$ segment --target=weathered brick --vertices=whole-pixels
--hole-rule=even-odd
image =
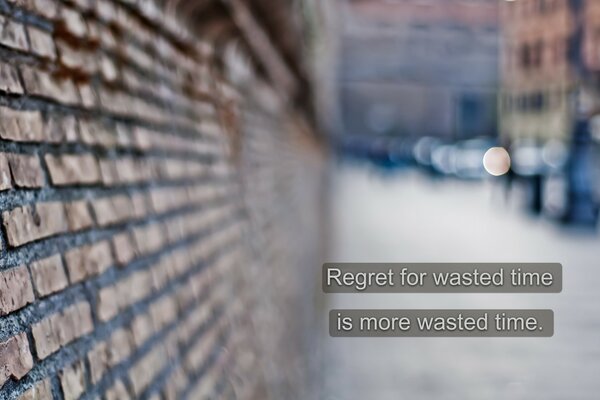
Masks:
[[[151,292],[153,288],[152,283],[152,276],[150,272],[141,270],[143,271],[138,271],[132,274],[127,278],[122,280],[117,283],[117,288],[119,295],[119,299],[121,307],[124,308],[147,297]]]
[[[12,188],[12,183],[8,159],[4,153],[0,153],[0,191],[3,191]]]
[[[118,179],[118,183],[123,184],[128,184],[138,182],[140,176],[138,167],[133,159],[129,158],[122,158],[114,160],[116,172]]]
[[[21,379],[30,371],[33,366],[33,359],[29,348],[29,344],[25,333],[20,333],[0,343],[0,364],[2,367],[0,370],[0,387],[10,378]]]
[[[0,107],[0,136],[4,139],[22,142],[31,141],[35,142],[42,141],[44,138],[42,132],[42,119],[39,111],[17,110],[6,107]]]
[[[119,310],[117,293],[114,287],[109,286],[99,290],[97,298],[97,312],[98,318],[102,321],[106,322],[113,318],[117,315]]]
[[[97,0],[95,3],[95,7],[98,14],[103,20],[108,21],[113,21],[117,14],[114,4],[109,1],[103,0]]]
[[[38,188],[44,186],[44,178],[39,159],[37,155],[17,154],[8,153],[7,156],[10,168],[15,185],[19,187],[32,188]]]
[[[56,156],[48,154],[44,157],[49,170],[52,183],[56,185],[89,184],[100,182],[100,173],[97,161],[93,155],[66,155]]]
[[[67,307],[61,312],[57,321],[60,322],[55,327],[55,331],[59,338],[60,344],[63,346],[84,335],[92,332],[93,328],[93,323],[91,317],[91,309],[88,303],[83,301]]]
[[[91,333],[94,329],[90,305],[86,302],[78,302],[74,307],[73,315],[76,315],[78,325],[77,328],[78,336],[80,336]]]
[[[170,273],[171,264],[169,258],[164,258],[152,268],[152,278],[154,287],[158,290],[162,288],[166,285],[170,278],[173,274]]]
[[[172,297],[168,296],[161,299],[151,304],[150,309],[150,313],[155,329],[159,330],[163,328],[177,317],[177,303]]]
[[[98,383],[104,374],[107,369],[108,365],[108,360],[107,347],[106,342],[98,342],[88,353],[88,359],[90,371],[90,377],[93,384]]]
[[[82,141],[87,144],[94,145],[102,145],[106,147],[113,147],[116,143],[116,136],[105,124],[84,119],[80,119],[79,123]]]
[[[113,160],[101,159],[100,162],[100,166],[103,184],[107,186],[111,186],[117,183],[119,179],[118,176],[115,164],[114,164]]]
[[[38,55],[44,57],[51,59],[56,59],[56,50],[55,46],[54,41],[50,33],[34,27],[28,25],[28,32],[30,40],[32,51]]]
[[[68,227],[63,203],[58,202],[50,202],[46,203],[39,203],[34,206],[26,205],[28,206],[18,207],[12,210],[3,212],[3,222],[7,233],[8,241],[11,246],[19,246],[29,242],[67,231]]]
[[[165,365],[167,359],[163,346],[158,346],[153,349],[153,351],[148,353],[138,361],[134,365],[129,371],[129,375],[135,395],[139,397],[154,378],[157,372]]]
[[[43,134],[44,141],[56,143],[70,142],[74,142],[78,140],[76,120],[74,116],[53,115],[49,115],[44,119]]]
[[[81,100],[83,106],[87,108],[93,108],[97,106],[98,102],[97,96],[92,87],[92,86],[86,83],[79,83],[77,87],[78,89]]]
[[[57,100],[62,103],[75,104],[79,103],[79,98],[77,89],[73,81],[67,77],[53,75],[47,71],[40,70],[27,66],[22,66],[21,71],[26,91],[30,94]]]
[[[27,40],[24,27],[22,24],[9,19],[3,16],[0,16],[0,44],[13,48],[20,50],[28,50]]]
[[[119,265],[124,266],[133,260],[135,256],[135,250],[131,236],[128,232],[124,232],[116,235],[112,239],[115,256],[117,261]]]
[[[17,310],[34,301],[33,289],[27,268],[24,266],[21,266],[0,272],[0,315],[5,315]]]
[[[40,296],[45,296],[60,291],[68,286],[68,282],[62,261],[61,256],[58,254],[53,256],[40,260],[31,263],[30,267],[33,280],[36,290]]]
[[[0,90],[3,90],[9,93],[23,93],[23,89],[19,80],[17,69],[13,66],[4,62],[0,62]]]
[[[32,332],[38,357],[42,359],[57,351],[60,347],[65,345],[80,337],[93,332],[93,323],[91,315],[91,309],[89,303],[82,301],[81,302],[68,306],[61,312],[50,315],[32,326]]]
[[[140,252],[140,253],[144,254],[156,251],[161,248],[164,243],[165,236],[162,228],[159,223],[156,223],[136,228],[133,230],[136,247]]]
[[[94,73],[96,68],[96,64],[95,60],[91,60],[92,62],[90,63],[90,55],[88,52],[77,49],[72,48],[71,45],[63,42],[58,42],[58,51],[59,49],[61,63],[67,67],[72,69],[81,71],[86,70],[90,72],[90,73]]]
[[[105,240],[100,242],[70,250],[65,254],[65,258],[68,269],[70,281],[73,283],[79,282],[89,276],[99,275],[111,266],[113,261],[109,242]]]
[[[65,369],[59,374],[63,395],[65,400],[77,400],[84,393],[86,388],[85,381],[85,366],[82,360]]]
[[[61,17],[68,31],[72,34],[80,38],[86,37],[87,32],[86,22],[80,14],[75,10],[71,8],[66,7],[62,7],[61,12]]]
[[[134,209],[130,198],[126,194],[98,199],[92,203],[98,224],[102,226],[123,222],[127,220],[134,219]]]
[[[142,218],[146,216],[150,212],[147,203],[147,194],[131,194],[131,200],[135,217]]]
[[[39,322],[32,325],[32,334],[34,339],[37,356],[41,359],[45,358],[56,351],[60,348],[60,340],[54,326],[58,324],[59,314],[54,314],[49,317],[45,318]]]
[[[154,329],[151,317],[147,314],[140,314],[134,318],[131,324],[131,330],[134,343],[136,347],[142,346],[150,336],[154,333]]]
[[[132,348],[131,340],[129,332],[126,330],[121,328],[116,330],[112,333],[108,347],[108,358],[110,366],[114,366],[118,364],[127,358],[131,354]]]
[[[100,65],[100,69],[103,76],[106,81],[115,81],[118,77],[118,73],[117,69],[115,65],[110,58],[106,57],[101,57]]]
[[[51,383],[49,378],[47,378],[34,384],[34,386],[29,389],[20,396],[19,395],[18,400],[53,400],[52,392]]]
[[[74,231],[90,228],[93,224],[92,217],[88,208],[88,203],[84,200],[65,203],[65,209],[69,230]]]

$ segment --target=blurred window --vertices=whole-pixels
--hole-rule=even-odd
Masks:
[[[530,44],[526,43],[522,45],[520,53],[521,66],[526,69],[533,68],[540,68],[542,65],[544,49],[544,42],[540,40],[534,44]]]
[[[542,112],[545,106],[545,98],[543,93],[541,92],[537,92],[530,95],[530,106],[531,110],[535,112]]]

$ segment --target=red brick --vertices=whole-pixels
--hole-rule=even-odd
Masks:
[[[84,393],[86,388],[85,381],[85,366],[82,360],[65,369],[59,374],[63,395],[65,400],[77,400]]]
[[[65,210],[67,218],[68,225],[70,231],[76,231],[89,228],[93,225],[92,217],[88,208],[88,203],[84,200],[80,200],[82,201],[78,201],[67,203],[65,203]]]
[[[50,315],[32,326],[32,332],[38,357],[43,359],[55,352],[61,347],[71,342],[76,339],[92,332],[93,330],[93,324],[90,307],[87,302],[82,301],[67,307],[61,312]]]
[[[78,325],[77,330],[78,336],[82,336],[88,334],[92,332],[94,328],[92,319],[91,314],[91,309],[89,303],[85,302],[80,302],[74,305],[74,315],[76,315]]]
[[[98,102],[97,97],[91,85],[83,83],[78,83],[78,90],[83,106],[87,108],[93,108],[97,106]]]
[[[155,302],[150,305],[150,313],[155,329],[159,330],[163,328],[174,320],[177,316],[177,304],[175,300],[171,297],[165,297]]]
[[[69,250],[65,255],[70,281],[74,283],[84,280],[86,277],[99,275],[111,266],[113,262],[109,241],[101,241],[96,243]]]
[[[76,119],[72,116],[50,115],[44,119],[43,135],[44,141],[55,143],[74,142],[78,140]]]
[[[12,183],[9,166],[7,157],[4,153],[0,153],[0,191],[3,191],[12,188]]]
[[[115,235],[112,240],[116,261],[120,264],[118,265],[124,266],[130,262],[135,258],[135,250],[131,236],[128,232],[125,232]]]
[[[80,13],[73,9],[64,6],[61,10],[61,17],[63,21],[66,25],[67,29],[74,35],[81,38],[85,37],[87,33],[86,23]]]
[[[21,71],[25,85],[26,92],[32,95],[41,96],[56,100],[63,103],[74,104],[79,103],[78,91],[72,80],[64,78],[58,78],[46,71],[35,69],[36,68],[22,65]]]
[[[67,231],[68,228],[63,204],[59,202],[37,203],[35,208],[29,205],[16,208],[12,210],[3,212],[3,222],[6,230],[9,243],[13,246],[19,246],[29,242]]]
[[[106,147],[113,147],[116,143],[116,137],[114,133],[106,127],[108,126],[98,122],[82,119],[79,123],[80,126],[81,138],[84,143],[94,145],[103,145]]]
[[[28,28],[28,32],[32,49],[33,52],[40,56],[49,58],[50,59],[56,59],[56,50],[54,42],[52,37],[50,33],[34,27],[30,26]]]
[[[134,393],[139,397],[158,373],[164,366],[168,360],[163,347],[162,346],[158,346],[148,353],[135,364],[129,371],[129,375],[132,385]]]
[[[17,69],[13,66],[4,62],[0,62],[0,90],[3,90],[9,93],[16,93],[20,94],[23,93],[23,89],[19,80]]]
[[[151,292],[153,288],[152,283],[152,276],[150,272],[142,270],[134,273],[128,277],[122,280],[117,283],[117,288],[119,295],[119,299],[121,307],[124,308],[147,297]]]
[[[40,260],[34,262],[30,265],[33,281],[38,294],[42,297],[59,291],[67,287],[68,283],[67,277],[62,262],[61,257],[59,254]]]
[[[107,346],[105,342],[98,342],[88,353],[88,359],[90,371],[90,377],[93,384],[98,383],[104,374],[107,369],[108,365],[108,361]]]
[[[32,325],[32,330],[37,356],[41,359],[45,358],[56,351],[60,348],[60,340],[55,327],[59,322],[59,314],[54,314],[51,316],[45,318],[39,322]]]
[[[94,200],[92,204],[97,223],[101,226],[105,226],[124,221],[129,219],[133,219],[133,207],[129,198],[123,194],[118,196],[107,197]]]
[[[25,333],[20,333],[17,335],[12,337],[5,341],[0,343],[0,364],[2,367],[0,370],[0,387],[10,378],[21,379],[30,371],[33,366],[33,359],[29,348],[29,344]]]
[[[56,156],[48,154],[44,157],[49,170],[52,183],[56,185],[89,184],[98,183],[100,180],[100,172],[97,160],[93,155],[66,155]]]
[[[97,298],[97,311],[98,319],[104,322],[108,321],[113,318],[117,315],[119,310],[117,293],[114,287],[109,286],[99,290]]]
[[[131,354],[132,348],[131,340],[129,332],[126,330],[121,328],[114,331],[111,336],[110,341],[108,345],[108,358],[110,366],[114,366],[125,360]]]
[[[43,140],[42,131],[42,119],[39,111],[17,110],[6,107],[0,107],[0,135],[4,139],[22,142],[25,141],[30,141],[37,142]]]
[[[34,297],[33,290],[29,274],[25,266],[21,266],[0,272],[0,315],[5,315],[17,310],[34,301]]]
[[[19,187],[32,188],[38,188],[44,186],[44,178],[39,159],[36,155],[16,154],[7,154],[8,161],[15,185]]]
[[[148,196],[147,194],[138,194],[140,193],[131,195],[131,199],[134,211],[134,215],[138,218],[141,218],[145,216],[150,213],[150,209],[149,209],[147,200]]]
[[[0,16],[0,44],[16,49],[21,50],[28,50],[27,40],[24,27],[21,23],[16,22],[3,16]]]
[[[162,226],[158,222],[144,226],[135,228],[133,232],[137,249],[143,254],[153,252],[159,250],[163,246],[165,238]]]
[[[133,340],[136,347],[141,347],[149,337],[154,333],[154,329],[151,317],[147,314],[140,314],[134,318],[131,324],[131,328]]]

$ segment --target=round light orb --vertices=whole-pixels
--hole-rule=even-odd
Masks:
[[[511,161],[509,153],[504,148],[500,147],[494,147],[489,149],[488,149],[483,158],[483,165],[485,169],[490,175],[495,176],[500,176],[506,174],[509,170],[511,165]]]

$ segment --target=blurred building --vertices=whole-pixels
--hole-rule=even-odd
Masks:
[[[352,135],[368,134],[381,135],[421,136],[425,135],[456,139],[496,135],[498,67],[498,4],[496,0],[349,0],[344,2],[345,14],[341,47],[340,86],[344,133]]]
[[[595,73],[600,72],[600,3],[596,0],[514,0],[502,2],[501,11],[502,37],[502,98],[500,110],[500,128],[502,136],[512,140],[523,138],[545,141],[549,139],[568,139],[573,128],[574,98],[570,96],[578,86],[587,94],[586,101],[597,102]]]

